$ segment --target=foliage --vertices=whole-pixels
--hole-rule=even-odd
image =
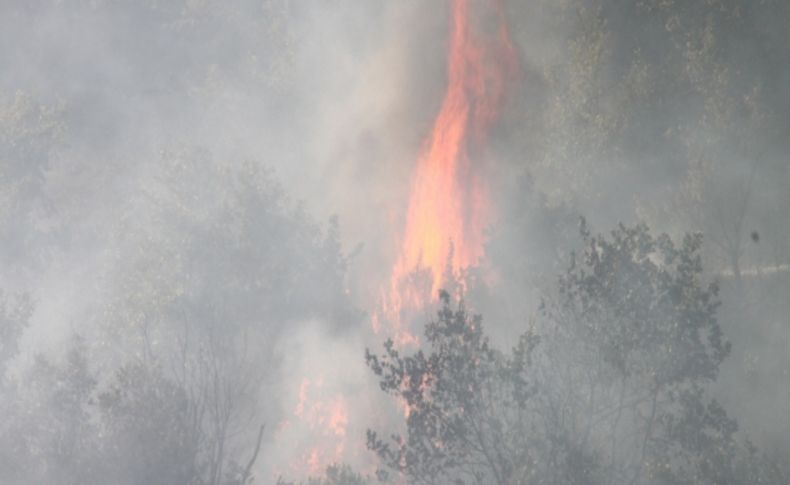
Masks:
[[[546,330],[555,336],[545,357],[549,372],[565,367],[565,371],[549,377],[560,381],[570,392],[552,395],[549,402],[570,413],[574,422],[584,430],[582,444],[594,447],[606,458],[609,480],[642,483],[658,469],[669,465],[697,474],[708,465],[695,460],[714,460],[707,453],[731,448],[735,424],[714,401],[705,405],[704,386],[716,378],[719,366],[730,350],[730,344],[724,340],[716,318],[717,286],[704,284],[700,254],[701,236],[687,235],[678,247],[666,236],[652,237],[644,225],[618,227],[609,238],[593,237],[582,223],[582,236],[586,248],[559,280],[557,300],[545,304]],[[561,403],[570,400],[587,403],[587,409],[578,411]],[[561,361],[567,359],[578,365],[577,370]]]
[[[203,150],[185,150],[165,153],[156,183],[147,189],[140,200],[132,201],[116,229],[120,252],[128,256],[116,260],[105,324],[109,334],[127,341],[137,341],[137,353],[154,352],[153,340],[164,343],[185,339],[184,330],[199,343],[207,337],[215,340],[221,336],[232,346],[259,337],[262,344],[271,343],[285,327],[285,323],[322,314],[335,325],[350,325],[359,318],[344,291],[345,259],[340,251],[336,220],[325,230],[308,216],[299,205],[290,201],[268,170],[253,163],[232,163],[215,160]],[[149,215],[147,221],[138,221],[140,210]]]
[[[371,482],[369,479],[353,471],[351,467],[347,465],[331,465],[326,469],[324,477],[315,477],[309,478],[305,485],[365,485]],[[284,481],[280,478],[276,485],[295,485],[294,483]]]
[[[64,361],[60,363],[53,363],[41,356],[37,357],[23,382],[13,378],[6,385],[12,399],[0,401],[6,419],[0,429],[0,460],[4,465],[0,470],[0,481],[13,484],[36,483],[90,483],[100,460],[95,438],[95,429],[90,418],[89,401],[97,385],[95,377],[90,370],[84,353],[85,345],[81,339],[76,338]]]
[[[15,418],[0,430],[2,462],[12,464],[3,479],[49,483],[52,476],[74,477],[74,483],[182,483],[214,485],[249,483],[263,432],[253,452],[260,413],[275,413],[277,403],[260,401],[264,387],[275,374],[272,348],[288,324],[321,316],[336,326],[351,325],[360,317],[344,292],[345,258],[341,253],[336,220],[325,231],[287,198],[268,172],[252,164],[224,164],[191,152],[166,158],[156,183],[149,187],[144,198],[128,201],[131,213],[145,206],[147,221],[121,216],[114,227],[123,256],[116,260],[103,287],[102,311],[95,314],[105,338],[82,342],[73,354],[86,379],[93,379],[91,387],[64,377],[55,385],[50,382],[72,372],[56,362],[40,357],[29,381],[3,382],[1,407]],[[17,356],[17,344],[33,308],[21,298],[17,304],[0,307],[0,368]],[[96,376],[88,361],[110,365],[110,374]],[[80,443],[66,453],[63,443]],[[70,414],[62,416],[60,408],[68,403]]]
[[[717,286],[704,283],[699,235],[687,235],[678,246],[666,234],[653,238],[645,225],[619,226],[608,237],[592,236],[583,222],[581,232],[584,248],[558,280],[555,293],[544,301],[539,322],[524,333],[509,355],[494,349],[483,332],[481,317],[470,317],[462,304],[454,311],[445,292],[437,320],[426,326],[426,347],[405,356],[388,340],[381,356],[366,353],[367,363],[380,381],[381,388],[406,408],[405,436],[395,433],[390,441],[369,430],[368,444],[389,470],[402,474],[409,483],[590,484],[723,484],[752,483],[744,476],[774,473],[763,457],[750,455],[735,439],[737,424],[706,391],[730,349],[717,323]]]
[[[198,422],[186,392],[164,377],[159,369],[134,364],[125,366],[118,370],[114,383],[97,397],[101,419],[103,456],[107,464],[108,482],[121,484],[127,483],[172,484],[193,482],[200,474],[198,454],[203,445]]]
[[[383,356],[366,353],[367,363],[380,380],[382,390],[396,397],[405,406],[407,436],[394,435],[392,443],[384,441],[373,431],[368,432],[368,445],[388,467],[404,474],[414,483],[509,483],[526,477],[532,464],[525,454],[525,429],[514,425],[521,420],[533,389],[523,377],[536,339],[530,334],[525,335],[510,355],[504,355],[492,348],[483,332],[481,318],[469,316],[462,304],[455,312],[450,307],[448,293],[442,292],[442,306],[436,321],[427,325],[425,334],[430,353],[419,351],[411,356],[401,356],[391,340],[387,341]]]
[[[50,209],[46,195],[46,173],[51,167],[50,155],[61,142],[64,128],[62,107],[42,104],[26,93],[17,92],[8,100],[0,93],[0,243],[3,249],[0,260],[7,267],[16,265],[27,258],[38,255],[30,253],[41,241],[43,231],[35,224]]]

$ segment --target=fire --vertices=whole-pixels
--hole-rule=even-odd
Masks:
[[[483,255],[484,245],[483,230],[491,214],[488,189],[472,159],[481,154],[488,131],[496,119],[502,102],[507,75],[514,65],[514,54],[500,0],[490,0],[491,6],[486,9],[483,1],[451,0],[451,28],[449,46],[447,90],[430,134],[425,142],[414,172],[402,239],[398,256],[393,267],[388,289],[383,292],[381,314],[392,324],[396,343],[416,343],[416,339],[402,323],[402,311],[420,308],[428,299],[435,298],[449,276],[463,284],[461,269],[475,265]],[[474,5],[476,12],[484,14],[489,22],[470,23],[470,11]],[[488,24],[496,25],[492,33],[486,32]],[[374,330],[379,330],[378,316],[374,321]]]
[[[449,41],[447,88],[430,133],[423,144],[412,178],[404,228],[390,279],[382,293],[380,312],[374,316],[374,330],[380,330],[380,317],[392,325],[393,336],[397,344],[416,343],[416,339],[402,323],[402,313],[422,308],[450,279],[463,284],[462,270],[478,263],[484,252],[483,230],[493,214],[489,194],[478,163],[484,154],[485,141],[502,105],[506,79],[514,66],[514,56],[500,0],[450,0],[451,25]],[[281,428],[302,430],[308,435],[312,446],[301,450],[291,466],[291,472],[301,471],[313,476],[321,474],[327,465],[343,462],[364,446],[353,433],[354,426],[349,427],[349,400],[330,383],[324,383],[324,373],[315,370],[309,378],[304,378],[295,393],[295,404]],[[406,402],[400,402],[402,415],[409,418],[411,410]]]
[[[332,391],[331,387],[326,385],[323,376],[315,380],[304,378],[301,382],[299,387],[296,405],[292,412],[292,416],[301,428],[309,434],[312,446],[295,459],[291,466],[291,471],[298,474],[305,472],[311,476],[320,476],[329,464],[341,463],[345,449],[348,421],[348,404],[344,395]],[[293,426],[292,420],[285,420],[281,425],[282,431]]]

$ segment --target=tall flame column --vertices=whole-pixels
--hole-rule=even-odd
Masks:
[[[448,269],[454,277],[459,278],[462,269],[476,264],[483,255],[484,247],[483,229],[491,214],[488,192],[475,157],[482,154],[487,134],[500,111],[506,80],[514,65],[514,53],[507,28],[502,3],[498,0],[450,0],[452,26],[450,31],[446,91],[429,137],[425,141],[414,171],[402,238],[389,283],[382,293],[380,312],[373,321],[377,331],[381,320],[389,322],[395,342],[403,344],[417,341],[403,319],[404,313],[421,307],[435,297],[444,284]],[[425,286],[416,285],[411,277],[417,270],[426,273],[430,282]]]

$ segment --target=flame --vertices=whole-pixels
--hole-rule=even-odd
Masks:
[[[292,413],[294,420],[286,419],[280,423],[280,432],[285,432],[295,424],[308,435],[311,445],[294,459],[290,466],[289,474],[319,476],[325,471],[327,466],[342,462],[346,445],[347,428],[349,420],[348,404],[345,396],[332,390],[325,382],[323,376],[316,379],[303,378],[299,386],[296,404]]]
[[[402,313],[422,308],[451,278],[462,284],[462,270],[478,263],[484,252],[483,230],[492,215],[489,192],[479,168],[472,163],[483,158],[486,136],[497,118],[503,99],[506,78],[514,66],[514,52],[506,25],[501,0],[450,0],[451,23],[447,71],[447,88],[430,133],[424,142],[412,178],[404,228],[390,279],[382,293],[379,312],[373,315],[374,332],[379,333],[382,319],[392,325],[393,337],[397,344],[417,343],[417,339],[402,322]],[[302,380],[295,393],[295,404],[289,416],[281,423],[281,429],[298,430],[308,435],[310,446],[300,448],[290,467],[291,475],[320,475],[328,464],[344,462],[359,448],[365,450],[349,426],[349,400],[332,385],[333,376],[327,385],[320,371]],[[398,404],[403,417],[408,418],[413,410],[402,399]],[[428,386],[424,376],[420,387]]]
[[[485,23],[470,24],[470,0],[450,0],[452,25],[450,33],[447,89],[439,112],[417,162],[413,177],[400,250],[392,270],[389,288],[382,294],[381,313],[393,326],[394,339],[401,344],[415,343],[418,339],[401,323],[403,310],[421,308],[428,299],[435,298],[450,276],[463,285],[461,270],[478,263],[484,252],[484,228],[491,215],[488,189],[478,169],[472,163],[473,157],[480,156],[488,131],[496,120],[502,103],[507,75],[514,65],[514,52],[507,28],[501,0],[490,0],[494,8],[482,11],[495,26],[494,35],[486,35]],[[372,321],[377,334],[381,325],[377,314]]]

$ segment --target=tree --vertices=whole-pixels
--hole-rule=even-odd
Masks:
[[[707,466],[717,451],[733,449],[734,423],[715,401],[705,404],[704,388],[716,378],[720,363],[730,351],[730,344],[725,341],[716,319],[718,287],[704,284],[700,251],[702,241],[700,235],[687,235],[678,247],[665,235],[654,238],[643,224],[631,227],[619,226],[608,238],[592,236],[583,222],[581,233],[585,248],[559,279],[556,297],[547,301],[543,309],[545,338],[542,372],[547,406],[555,410],[549,426],[569,431],[579,446],[592,449],[604,462],[608,483],[646,484],[665,469],[698,476]],[[715,468],[715,473],[727,474],[726,470]],[[710,474],[706,480],[718,483]]]
[[[0,257],[6,267],[14,267],[21,261],[27,263],[30,256],[38,256],[34,251],[41,242],[43,234],[38,221],[50,210],[45,188],[46,174],[50,167],[50,156],[61,140],[64,129],[62,106],[46,106],[27,94],[19,91],[7,101],[0,91],[0,188],[0,241],[3,251]]]
[[[262,345],[271,345],[290,322],[320,315],[337,327],[354,324],[360,319],[345,291],[345,259],[340,250],[336,220],[325,232],[298,204],[291,202],[268,170],[253,163],[233,163],[214,160],[209,153],[197,149],[164,153],[155,182],[130,204],[116,228],[118,255],[108,280],[112,292],[108,294],[104,324],[109,336],[136,343],[132,348],[139,357],[158,353],[157,344],[175,355],[186,337],[193,341],[192,350],[206,338],[216,340],[221,337],[218,350],[228,350],[234,346],[259,340]]]
[[[37,356],[31,369],[7,384],[8,401],[3,403],[5,420],[0,431],[0,459],[4,465],[0,470],[0,476],[4,483],[18,484],[33,483],[56,483],[73,484],[92,483],[99,466],[96,442],[96,430],[91,420],[89,404],[97,383],[96,378],[89,368],[85,355],[84,341],[77,336],[63,362],[51,361],[42,356]]]
[[[401,356],[390,339],[385,344],[385,353],[379,356],[366,352],[366,360],[373,372],[379,377],[382,390],[397,398],[406,410],[406,436],[394,435],[391,442],[380,439],[376,432],[368,431],[368,447],[376,453],[387,467],[405,475],[411,483],[489,483],[506,484],[526,480],[533,464],[525,451],[526,429],[514,425],[522,421],[532,389],[523,376],[536,340],[530,333],[525,335],[510,355],[505,355],[492,348],[483,332],[481,318],[470,316],[461,304],[455,312],[450,308],[449,293],[441,292],[442,307],[436,321],[427,325],[425,334],[430,353],[419,351],[411,356]]]
[[[98,408],[101,417],[102,455],[106,468],[105,483],[132,484],[142,483],[157,484],[185,484],[194,483],[203,475],[199,458],[201,446],[199,423],[195,422],[191,404],[185,391],[166,378],[159,369],[139,364],[130,364],[119,369],[113,382],[108,389],[98,396]]]
[[[512,352],[506,354],[492,348],[482,329],[481,317],[470,317],[462,304],[453,312],[445,292],[437,320],[426,326],[426,348],[404,357],[389,340],[382,356],[366,353],[367,363],[380,380],[381,388],[405,406],[405,436],[395,433],[390,441],[369,430],[368,444],[388,469],[403,474],[409,483],[588,484],[746,484],[746,476],[782,476],[764,456],[755,454],[736,440],[737,424],[707,392],[730,348],[717,323],[717,286],[703,279],[700,235],[687,235],[678,246],[666,234],[654,238],[645,225],[619,226],[607,237],[591,235],[583,221],[581,232],[583,248],[558,280],[555,292],[544,300],[539,319],[521,337]]]
[[[337,332],[359,318],[344,289],[345,258],[341,253],[336,220],[325,231],[296,204],[290,202],[268,172],[252,164],[224,164],[192,152],[165,157],[155,182],[140,197],[129,201],[129,212],[121,216],[114,227],[118,251],[105,279],[103,309],[95,315],[105,338],[79,342],[64,363],[40,356],[31,370],[20,369],[20,379],[1,379],[0,408],[9,419],[0,426],[0,481],[14,483],[189,483],[195,485],[239,485],[251,482],[264,434],[259,421],[261,413],[276,417],[279,400],[263,400],[265,386],[276,386],[276,361],[271,350],[290,325],[320,317]],[[22,297],[16,304],[0,304],[0,371],[17,356],[17,343],[25,328],[32,308]],[[110,369],[102,374],[95,373],[97,368]]]
[[[139,200],[130,202],[130,214],[118,226],[119,257],[113,270],[111,290],[102,323],[108,337],[112,359],[118,359],[121,347],[125,353],[120,360],[161,366],[164,375],[186,393],[200,427],[201,457],[207,464],[206,483],[214,485],[226,480],[227,473],[244,475],[233,462],[247,458],[254,443],[260,415],[278,416],[280,401],[261,399],[267,386],[276,387],[277,363],[273,349],[282,335],[294,326],[319,317],[337,332],[360,319],[344,290],[345,258],[341,253],[336,220],[324,231],[298,204],[291,203],[268,171],[252,163],[223,163],[196,149],[166,154],[156,179]],[[142,222],[139,212],[149,215]],[[110,345],[124,341],[124,347]]]

